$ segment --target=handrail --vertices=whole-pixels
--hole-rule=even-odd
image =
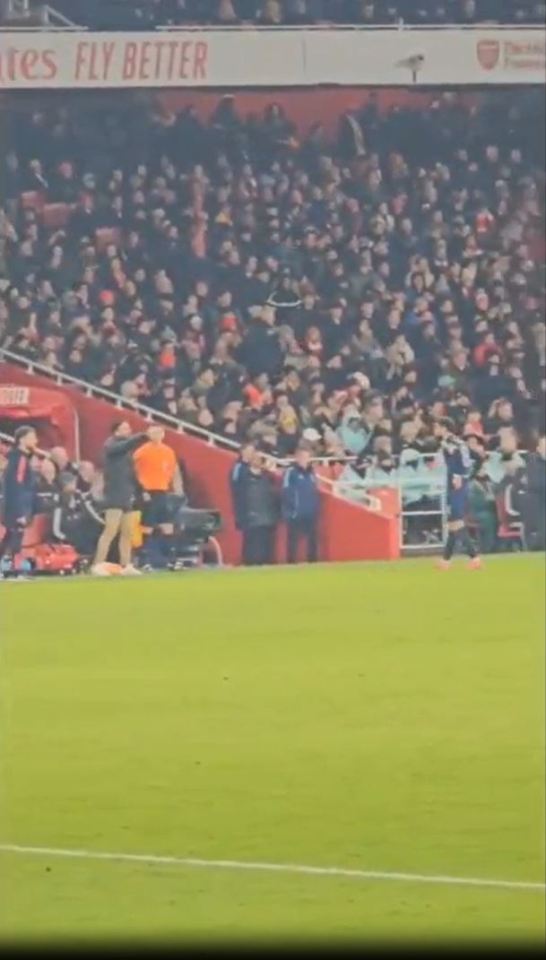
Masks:
[[[382,508],[381,499],[362,489],[360,501],[351,501],[364,508],[377,513],[381,512]],[[337,480],[333,480],[328,478],[320,477],[320,483],[329,489],[329,493],[342,499],[347,499],[341,492],[341,486]]]
[[[113,402],[120,409],[132,410],[143,415],[148,420],[158,420],[170,425],[179,432],[197,436],[213,446],[223,446],[235,451],[240,448],[240,444],[198,426],[189,423],[171,415],[156,410],[136,401],[128,400],[108,389],[99,387],[60,371],[51,368],[0,347],[0,358],[5,359],[27,369],[29,373],[37,373],[53,380],[58,384],[64,384],[75,387],[89,396],[93,396]]]
[[[46,24],[35,24],[31,26],[13,25],[0,25],[0,34],[3,33],[64,33],[89,32],[89,28],[85,26],[72,25],[74,26],[64,25],[65,26]]]
[[[113,28],[108,30],[95,30],[91,27],[84,25],[63,26],[59,25],[36,24],[29,26],[4,24],[0,25],[0,33],[33,32],[69,32],[124,33],[167,32],[230,32],[254,30],[265,32],[323,31],[327,30],[369,32],[386,31],[393,32],[400,31],[409,32],[457,30],[470,31],[486,30],[519,31],[525,30],[544,31],[544,25],[540,23],[510,24],[485,21],[474,24],[459,24],[455,23],[437,24],[423,24],[405,23],[368,25],[362,24],[344,24],[330,23],[299,25],[262,25],[258,23],[203,25],[196,24],[168,25],[157,25],[149,31],[140,29]]]
[[[222,31],[231,32],[251,30],[281,32],[323,31],[327,30],[368,32],[385,31],[393,32],[402,31],[431,31],[460,30],[468,31],[485,30],[539,30],[544,31],[544,24],[540,23],[511,24],[488,21],[472,24],[447,23],[443,24],[424,24],[408,23],[404,21],[393,24],[340,24],[331,22],[296,25],[290,24],[266,25],[250,22],[239,24],[222,24],[208,25],[191,24],[169,25],[156,25],[153,29],[163,32],[213,32]],[[143,32],[139,30],[127,32]]]
[[[71,20],[60,11],[53,7],[49,4],[45,4],[43,9],[46,17],[46,26],[54,26],[49,18],[51,18],[56,21],[58,26],[63,26],[72,29],[79,29],[80,25]]]

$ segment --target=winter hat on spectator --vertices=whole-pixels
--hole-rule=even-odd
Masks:
[[[113,291],[108,289],[100,291],[98,298],[99,302],[102,306],[113,306],[115,302],[115,295]]]

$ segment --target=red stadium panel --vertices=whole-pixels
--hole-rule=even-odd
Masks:
[[[103,251],[109,244],[119,245],[121,240],[121,230],[117,227],[104,227],[96,230],[95,237],[97,249],[99,251]]]
[[[66,203],[48,203],[43,206],[42,213],[42,219],[45,226],[53,228],[58,228],[66,226],[70,218],[72,211],[72,206]]]
[[[39,191],[26,191],[20,194],[20,198],[21,206],[25,209],[31,209],[40,210],[43,208],[45,201],[44,195]]]

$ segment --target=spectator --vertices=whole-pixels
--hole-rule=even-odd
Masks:
[[[294,464],[285,471],[282,489],[282,515],[287,525],[288,536],[287,545],[287,563],[295,563],[297,559],[299,543],[304,541],[308,562],[315,562],[318,556],[317,545],[320,498],[317,481],[311,461],[311,451],[305,446],[300,446],[296,451]]]
[[[57,488],[59,493],[63,482],[68,476],[76,474],[77,468],[70,461],[67,451],[63,446],[58,445],[50,449],[49,456],[54,468]]]
[[[76,477],[72,475],[67,475],[58,498],[58,502],[53,513],[52,532],[55,541],[61,543],[67,543],[74,547],[80,556],[87,559],[91,558],[96,548],[97,541],[104,528],[104,520],[96,509],[91,497],[83,493],[78,487],[78,482]]]
[[[59,492],[59,487],[57,481],[58,474],[54,461],[49,458],[45,457],[40,461],[36,483],[36,493],[40,504],[49,500],[54,501]]]

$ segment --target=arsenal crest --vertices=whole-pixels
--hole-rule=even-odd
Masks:
[[[499,60],[500,52],[500,42],[492,39],[490,40],[480,40],[477,45],[477,57],[479,62],[483,69],[487,70],[491,70],[495,68]]]

